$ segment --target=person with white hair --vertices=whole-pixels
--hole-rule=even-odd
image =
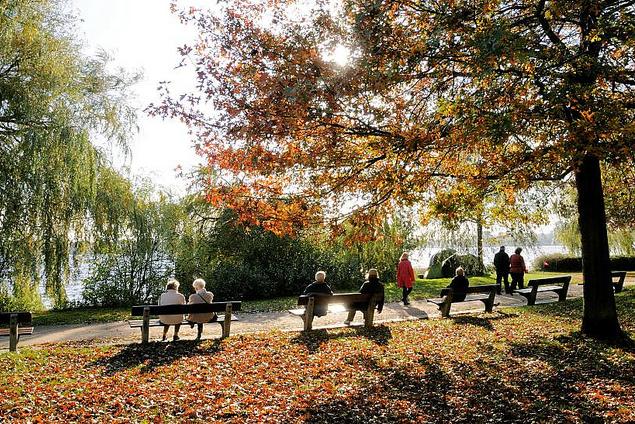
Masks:
[[[178,290],[180,283],[175,279],[170,279],[166,286],[166,291],[162,293],[157,304],[162,305],[185,304],[185,298]],[[167,334],[170,325],[174,325],[174,333],[173,340],[176,341],[180,339],[178,334],[179,332],[181,323],[183,319],[183,315],[159,315],[159,320],[164,327],[162,340],[166,342]]]
[[[307,286],[304,291],[302,295],[311,295],[315,294],[320,295],[327,295],[331,296],[333,293],[330,287],[325,281],[326,276],[326,272],[322,271],[318,271],[315,275],[315,281]],[[327,311],[327,306],[317,305],[314,310],[314,315],[319,317],[326,315]]]
[[[469,280],[465,276],[465,272],[462,267],[458,267],[455,271],[455,277],[451,281],[450,285],[446,288],[451,288],[456,293],[452,296],[455,301],[463,301],[466,296],[466,292],[469,286]]]
[[[188,304],[211,303],[214,296],[212,292],[208,292],[205,288],[206,284],[205,280],[198,278],[192,284],[192,285],[196,292],[189,296]],[[202,335],[203,328],[203,324],[211,321],[215,317],[214,313],[211,312],[207,313],[190,313],[187,319],[193,329],[194,324],[197,324],[198,333],[197,334],[196,340],[200,340]]]

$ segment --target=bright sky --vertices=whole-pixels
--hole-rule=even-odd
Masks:
[[[134,89],[136,97],[131,103],[139,108],[139,132],[131,137],[131,157],[117,159],[114,165],[119,168],[130,167],[133,175],[148,176],[158,185],[172,188],[177,193],[184,193],[188,183],[177,175],[176,167],[180,165],[185,171],[201,161],[194,152],[185,126],[176,121],[164,121],[159,118],[147,116],[142,110],[151,102],[160,100],[157,91],[158,82],[165,80],[175,81],[177,87],[187,87],[191,80],[185,71],[173,69],[180,59],[176,47],[192,41],[195,36],[191,29],[181,24],[176,16],[170,13],[168,0],[72,0],[74,8],[83,21],[77,24],[87,49],[86,53],[91,55],[101,48],[110,53],[113,58],[114,64],[130,71],[141,70],[144,75],[142,80]]]

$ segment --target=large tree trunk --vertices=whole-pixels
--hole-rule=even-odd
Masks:
[[[621,339],[623,335],[618,321],[614,296],[611,283],[609,253],[605,211],[601,178],[600,164],[598,158],[593,155],[587,154],[575,173],[577,190],[577,198],[579,217],[579,226],[581,237],[584,284],[584,312],[582,324],[582,332],[592,337],[612,341]]]

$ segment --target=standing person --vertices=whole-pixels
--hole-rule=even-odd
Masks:
[[[161,294],[158,303],[159,305],[186,304],[185,298],[182,294],[178,292],[179,282],[175,279],[170,279],[167,284],[165,292]],[[174,325],[174,333],[173,340],[176,341],[180,339],[178,335],[181,323],[183,319],[183,315],[159,315],[159,320],[164,326],[162,341],[166,341],[168,329],[169,329],[170,325]]]
[[[495,254],[493,263],[495,267],[496,273],[496,283],[498,287],[497,290],[498,294],[501,294],[501,281],[504,280],[505,292],[507,294],[511,294],[511,291],[509,283],[510,259],[508,254],[505,251],[505,246],[501,246],[500,251]]]
[[[467,288],[469,287],[469,280],[465,277],[465,273],[463,267],[458,267],[455,271],[455,277],[452,278],[450,285],[446,287],[452,289],[455,293],[453,296],[453,300],[457,301],[461,301],[465,300]]]
[[[384,292],[384,285],[380,282],[377,269],[369,269],[366,277],[366,281],[362,285],[358,291],[362,294],[381,294],[381,299],[377,305],[377,309],[378,313],[381,313],[383,309],[384,299],[383,300]],[[346,325],[350,325],[353,320],[357,310],[352,310],[348,312],[348,316],[344,323]]]
[[[326,275],[326,271],[318,271],[315,275],[315,281],[307,286],[304,291],[303,295],[319,294],[332,296],[333,294],[331,289],[325,281]],[[314,315],[319,317],[326,315],[327,311],[327,305],[317,305],[314,310]]]
[[[196,292],[189,296],[188,304],[212,303],[214,294],[205,290],[206,281],[200,278],[194,281],[192,285]],[[216,314],[209,312],[207,313],[190,313],[187,318],[192,328],[196,322],[198,331],[196,340],[200,340],[202,335],[203,328],[203,324],[209,322]]]
[[[512,293],[516,288],[523,289],[524,287],[524,273],[528,272],[528,271],[525,265],[524,258],[521,256],[522,248],[519,247],[515,249],[515,253],[510,256],[510,265],[511,283],[511,287]]]
[[[401,256],[400,261],[397,268],[397,286],[402,288],[402,301],[406,306],[410,304],[408,296],[411,292],[413,288],[413,284],[415,280],[415,276],[413,268],[408,258],[409,256],[407,252],[404,252]]]

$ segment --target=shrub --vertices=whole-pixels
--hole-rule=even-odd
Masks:
[[[534,259],[533,267],[542,271],[561,272],[582,272],[582,258],[578,257],[567,256],[562,254],[548,254],[539,256]],[[614,257],[610,259],[611,263],[611,270],[618,270],[631,271],[635,270],[635,257]]]

